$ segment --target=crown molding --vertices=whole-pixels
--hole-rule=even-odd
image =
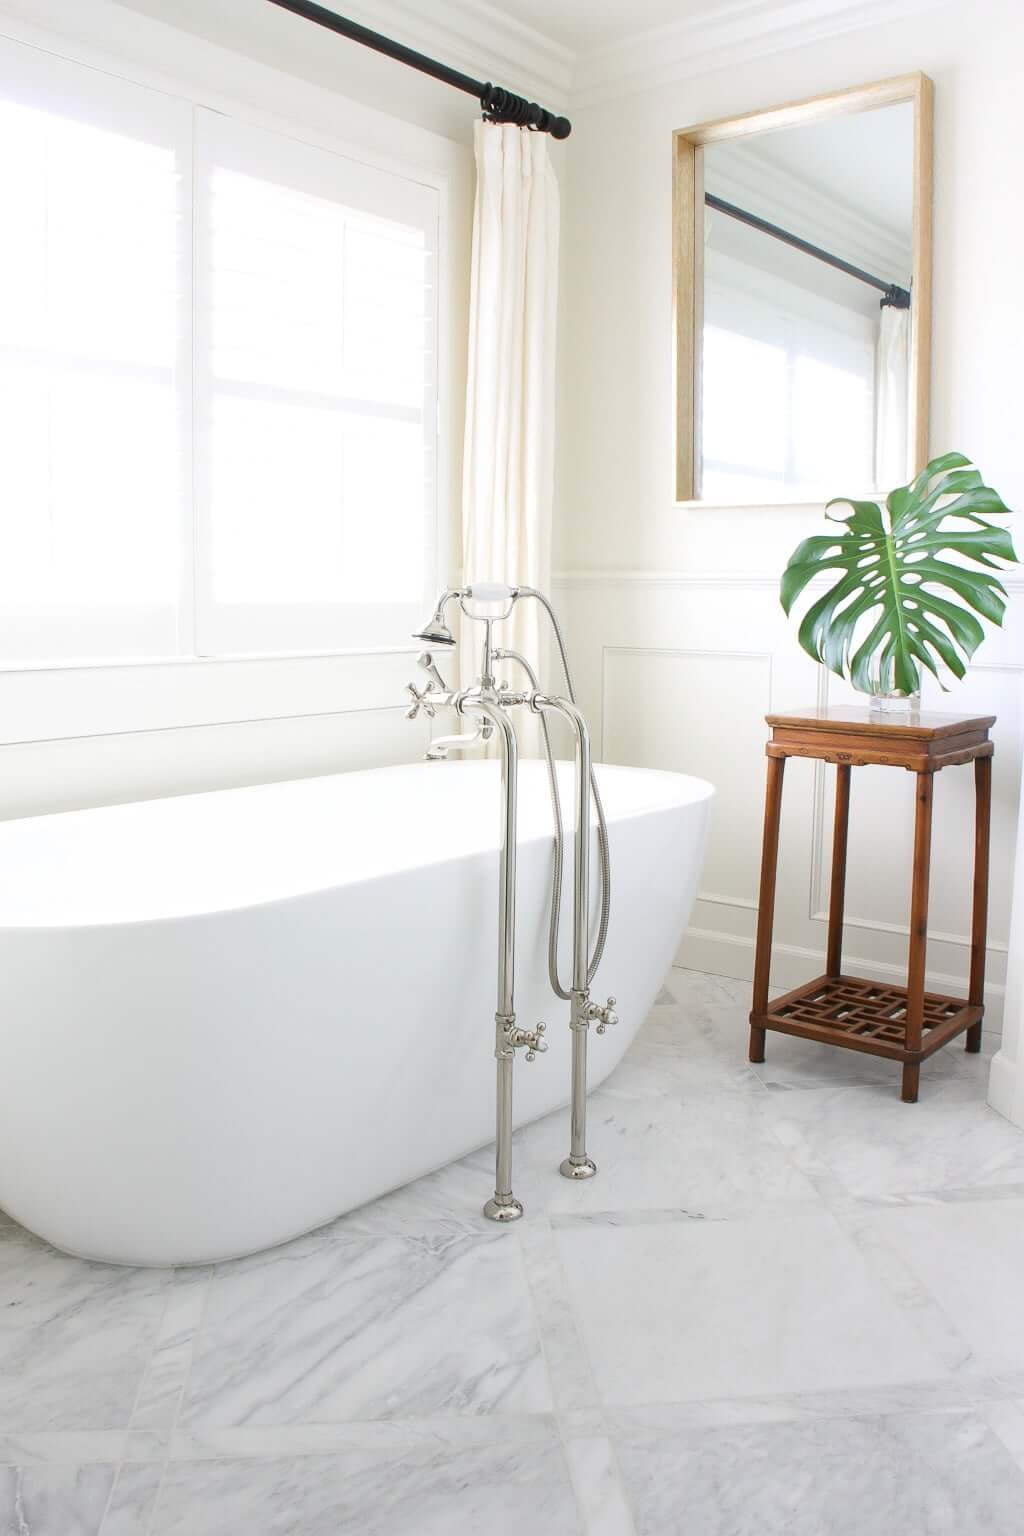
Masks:
[[[666,26],[635,29],[628,37],[598,48],[571,48],[514,18],[493,0],[325,0],[329,5],[365,25],[483,80],[487,79],[539,101],[551,110],[568,113],[788,49],[933,10],[966,5],[967,0],[699,0],[703,8]],[[182,30],[197,32],[227,48],[261,57],[281,34],[283,12],[258,0],[114,0],[114,6]],[[296,47],[277,67],[324,82],[323,52],[310,41],[307,49]],[[26,14],[46,26],[43,17],[59,0],[0,0],[0,13]]]
[[[572,104],[577,109],[601,104],[614,97],[633,94],[832,37],[959,4],[962,0],[731,0],[665,26],[638,32],[628,39],[594,50],[581,52],[576,58]]]
[[[346,0],[327,0],[355,20],[476,77],[488,79],[520,94],[545,96],[542,104],[555,111],[565,111],[572,86],[574,59],[572,51],[483,0]]]

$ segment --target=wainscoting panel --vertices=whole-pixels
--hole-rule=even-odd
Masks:
[[[747,854],[758,833],[759,808],[749,793],[749,763],[758,760],[764,741],[759,719],[771,705],[771,656],[765,653],[606,647],[604,651],[602,758],[608,762],[664,767],[711,780],[717,791],[711,835],[700,893],[702,904],[749,913],[755,904],[758,883]],[[707,717],[707,727],[693,731],[694,715]]]
[[[752,975],[768,710],[855,700],[853,691],[804,657],[778,603],[775,575],[577,572],[556,579],[557,601],[566,618],[579,691],[606,760],[693,773],[712,780],[718,791],[707,858],[691,923],[677,956],[680,964],[744,978]],[[850,972],[885,980],[900,980],[905,970],[913,819],[913,776],[890,769],[859,769],[853,776],[845,961]],[[926,708],[996,714],[988,999],[991,1024],[999,1026],[1004,982],[1013,855],[1024,738],[1021,697],[1024,649],[1019,582],[1013,580],[1007,626],[988,640],[964,683],[949,695],[926,683]],[[786,772],[772,983],[783,988],[808,978],[824,961],[834,773],[824,765],[790,759]],[[928,982],[939,991],[964,987],[967,975],[973,842],[973,775],[968,769],[940,773],[936,782]]]

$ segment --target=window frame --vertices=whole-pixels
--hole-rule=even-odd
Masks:
[[[395,697],[415,643],[365,643],[282,652],[203,655],[196,646],[194,596],[186,590],[181,615],[183,651],[128,658],[108,655],[22,662],[0,661],[0,746],[127,733],[404,707]],[[426,424],[435,448],[433,519],[434,566],[439,580],[456,566],[452,466],[457,454],[459,424],[454,417],[452,379],[452,216],[456,147],[427,130],[365,110],[399,131],[376,134],[386,143],[420,133],[445,153],[393,153],[325,129],[315,110],[301,110],[307,93],[322,107],[334,94],[292,79],[240,54],[230,54],[232,95],[209,83],[208,50],[200,39],[171,27],[173,74],[126,53],[112,53],[80,37],[55,32],[50,27],[0,14],[0,40],[164,95],[194,112],[202,108],[429,188],[437,197],[436,282],[434,286],[435,364],[435,419]],[[69,28],[102,20],[102,0],[76,0]],[[294,89],[280,94],[285,111],[268,110],[268,74]]]

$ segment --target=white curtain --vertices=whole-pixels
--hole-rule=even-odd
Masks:
[[[906,483],[910,470],[908,454],[910,310],[886,304],[881,307],[876,359],[875,487],[885,492]]]
[[[549,159],[547,135],[510,125],[478,121],[474,127],[477,182],[474,216],[463,493],[463,580],[531,585],[547,593],[550,588],[559,214],[558,186]],[[502,626],[497,643],[519,650],[535,664],[544,665],[538,604],[518,603],[512,623]],[[464,684],[480,669],[474,635],[463,649]],[[527,733],[523,745],[535,750],[537,737]]]

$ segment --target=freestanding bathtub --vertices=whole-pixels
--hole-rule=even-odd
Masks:
[[[42,817],[0,825],[0,1207],[55,1246],[88,1257],[133,1264],[197,1263],[258,1250],[315,1227],[493,1140],[499,769],[494,762],[413,765]],[[613,881],[612,919],[594,996],[616,995],[622,1023],[590,1046],[591,1086],[601,1081],[622,1057],[663,981],[695,896],[712,788],[703,781],[671,773],[598,766],[610,829]],[[546,951],[553,825],[542,763],[521,764],[516,1013],[525,1028],[546,1019],[550,1051],[534,1065],[516,1069],[515,1120],[520,1125],[568,1102],[569,1009],[548,991]],[[569,873],[562,935],[569,944]]]

